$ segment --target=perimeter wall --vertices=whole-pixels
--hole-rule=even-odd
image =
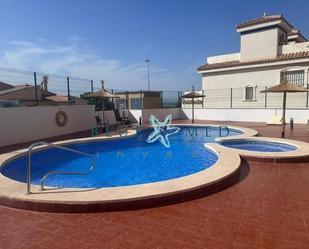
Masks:
[[[95,112],[94,106],[88,105],[67,105],[65,106],[44,106],[32,107],[0,108],[0,147],[10,145],[39,140],[43,140],[47,138],[88,130],[96,127],[95,114],[101,116],[101,112]],[[238,121],[257,122],[266,122],[271,116],[281,116],[282,112],[280,108],[267,109],[255,108],[257,109],[235,108],[197,108],[195,111],[195,119],[206,120]],[[140,116],[143,123],[148,123],[150,115],[154,115],[160,120],[164,120],[167,115],[172,115],[173,120],[187,119],[191,119],[192,112],[191,108],[161,108],[159,109],[129,110],[123,110],[133,123],[138,123]],[[286,112],[286,121],[289,122],[290,118],[294,118],[294,123],[307,123],[309,116],[309,109],[288,109]],[[60,110],[65,111],[68,117],[68,121],[66,125],[62,127],[57,125],[55,121],[56,113]],[[111,125],[116,122],[113,111],[105,111],[105,117]]]
[[[215,109],[207,108],[202,109],[195,109],[195,119],[208,120],[236,121],[259,122],[266,122],[270,117],[275,116],[282,116],[282,110],[279,108],[270,109],[236,108],[232,108],[234,109],[229,108],[225,109],[213,108]],[[290,117],[294,119],[294,123],[306,123],[309,118],[309,109],[286,109],[286,122],[288,123],[290,121]],[[192,119],[192,109],[187,108],[182,110],[185,118]]]
[[[22,107],[0,108],[0,147],[15,144],[38,140],[56,136],[78,132],[88,130],[96,126],[94,106],[88,105],[67,105],[65,106],[54,106]],[[56,114],[60,109],[67,114],[68,120],[66,125],[61,127],[56,124],[55,118]]]
[[[255,109],[251,108],[245,109],[247,108],[199,108],[195,110],[195,119],[206,120],[238,121],[255,122],[267,122],[268,119],[273,116],[282,116],[282,112],[281,108],[273,108],[261,109],[257,108]],[[184,119],[192,119],[192,108],[167,108],[165,109],[148,109],[142,110],[142,122],[148,122],[150,115],[155,115],[158,119],[163,120],[166,116],[172,114],[173,120]],[[309,116],[309,109],[286,109],[286,122],[290,122],[290,118],[294,118],[294,123],[307,123]]]

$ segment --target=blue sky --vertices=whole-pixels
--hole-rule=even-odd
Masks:
[[[0,28],[0,66],[17,68],[26,70],[94,79],[97,83],[99,79],[104,79],[108,87],[122,89],[147,89],[147,69],[145,59],[150,57],[151,81],[152,90],[180,90],[189,89],[193,84],[199,89],[201,85],[201,78],[196,72],[196,67],[204,63],[207,56],[235,52],[239,51],[239,35],[235,30],[235,25],[244,21],[261,16],[265,13],[270,14],[283,14],[296,28],[301,30],[305,36],[309,36],[308,14],[309,6],[309,0],[270,0],[266,1],[256,0],[223,0],[219,1],[193,0],[189,1],[165,0],[109,0],[54,0],[50,1],[28,0],[0,0],[1,17]]]

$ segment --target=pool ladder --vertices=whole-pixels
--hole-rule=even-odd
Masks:
[[[89,174],[95,169],[96,165],[95,157],[89,154],[79,151],[75,150],[65,147],[42,141],[41,141],[33,143],[29,148],[28,151],[27,172],[27,190],[26,194],[28,195],[31,194],[31,155],[34,148],[38,146],[45,145],[47,149],[48,147],[55,148],[71,152],[85,156],[90,158],[91,160],[91,164],[89,170],[84,172],[80,171],[73,172],[59,171],[50,171],[45,174],[42,178],[40,184],[40,190],[44,191],[44,184],[46,179],[51,175],[61,174],[72,175],[87,175]]]

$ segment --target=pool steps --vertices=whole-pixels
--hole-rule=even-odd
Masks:
[[[96,166],[96,162],[95,157],[89,154],[76,150],[75,150],[65,147],[43,141],[33,143],[28,149],[28,153],[27,151],[28,156],[27,165],[27,177],[26,175],[27,183],[27,189],[26,193],[27,195],[31,194],[31,159],[32,151],[37,147],[42,145],[46,148],[50,147],[59,149],[71,152],[85,156],[90,158],[91,162],[89,170],[84,172],[78,171],[66,172],[68,171],[50,171],[45,174],[42,178],[40,184],[41,188],[40,189],[41,191],[45,190],[44,185],[46,179],[51,175],[59,174],[74,175],[88,175],[94,170]]]

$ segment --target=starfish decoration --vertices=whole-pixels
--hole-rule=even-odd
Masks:
[[[171,135],[176,133],[180,131],[180,127],[172,127],[170,126],[172,119],[172,115],[168,115],[163,122],[161,122],[153,115],[149,116],[149,120],[154,130],[147,138],[146,142],[148,143],[152,143],[158,140],[166,147],[170,147],[170,143],[168,137]]]

